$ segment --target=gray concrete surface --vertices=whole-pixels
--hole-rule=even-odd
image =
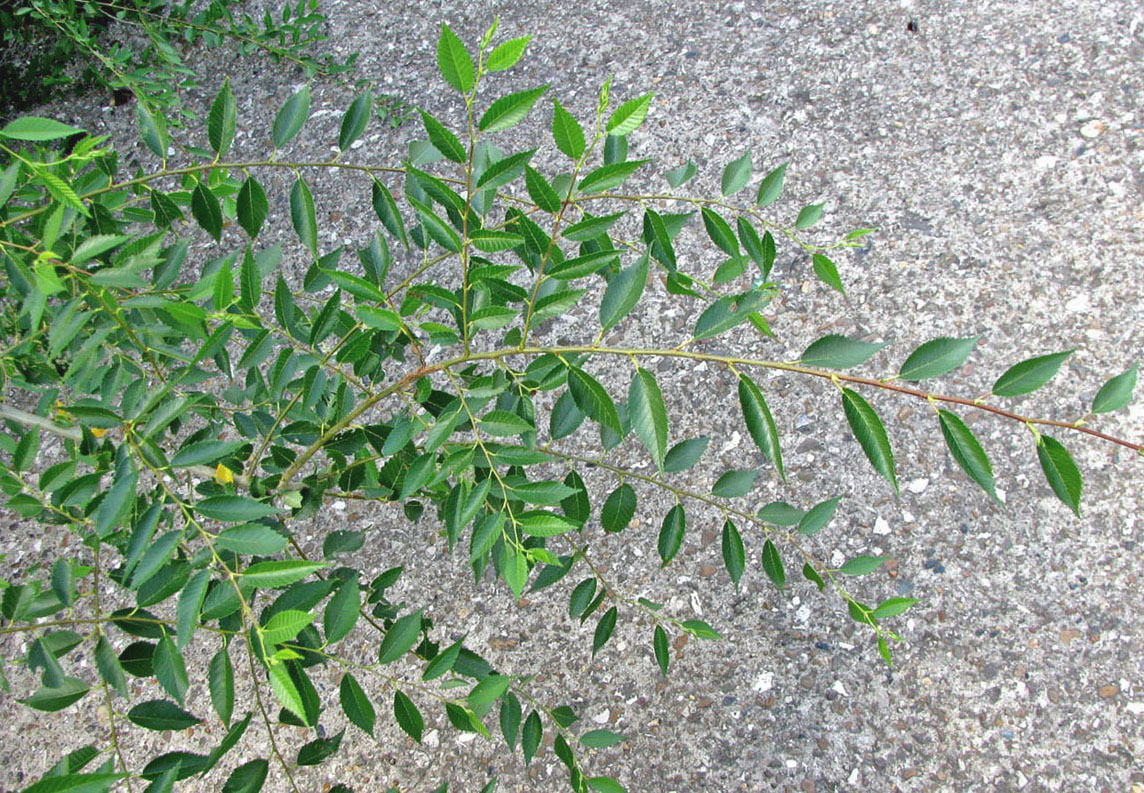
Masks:
[[[537,675],[537,695],[632,736],[617,748],[584,753],[592,773],[613,773],[632,791],[1139,791],[1144,783],[1144,656],[1141,462],[1108,445],[1066,438],[1086,476],[1082,518],[1074,518],[1044,486],[1027,431],[985,416],[971,423],[993,458],[1006,508],[991,504],[951,463],[926,406],[873,395],[889,427],[904,487],[897,501],[848,437],[830,384],[769,377],[791,478],[761,477],[744,508],[779,498],[804,505],[845,493],[838,520],[812,544],[826,558],[884,552],[895,561],[854,588],[868,600],[906,593],[923,601],[898,623],[903,639],[890,672],[838,603],[797,582],[784,597],[763,581],[759,536],[746,536],[751,565],[738,594],[722,572],[715,512],[689,509],[689,536],[678,562],[660,572],[653,545],[667,499],[641,490],[641,524],[619,536],[592,538],[600,562],[625,589],[716,625],[727,639],[676,648],[671,678],[661,683],[650,655],[650,626],[625,613],[611,643],[593,660],[590,630],[566,619],[568,584],[513,604],[503,585],[473,585],[463,559],[444,556],[430,520],[410,526],[394,508],[348,506],[337,519],[376,529],[377,540],[359,560],[369,570],[405,562],[404,596],[424,599],[435,621],[481,650],[502,672]],[[895,342],[863,371],[889,375],[914,346],[937,335],[985,336],[969,365],[940,383],[943,391],[978,396],[1006,366],[1033,353],[1078,349],[1050,386],[1018,403],[1023,412],[1076,418],[1104,379],[1144,356],[1144,12],[1130,2],[940,2],[779,2],[380,3],[326,0],[336,50],[362,52],[358,73],[455,123],[460,111],[436,75],[434,47],[442,20],[471,43],[499,13],[501,36],[535,35],[521,68],[489,83],[486,98],[541,83],[582,119],[592,111],[597,85],[611,73],[617,99],[657,92],[649,121],[632,139],[632,156],[656,156],[662,171],[692,157],[702,170],[690,191],[715,195],[722,165],[750,148],[759,173],[789,159],[788,193],[774,212],[789,223],[802,203],[825,200],[828,214],[817,239],[857,226],[879,227],[868,248],[836,258],[849,291],[845,299],[816,283],[806,261],[786,249],[777,271],[787,290],[768,314],[779,341],[732,335],[706,346],[789,359],[826,331]],[[494,772],[503,791],[562,790],[563,770],[547,748],[528,768],[497,745],[459,735],[426,702],[431,736],[418,748],[388,721],[388,695],[380,690],[378,740],[350,730],[337,758],[298,777],[305,791],[343,780],[358,790],[429,791],[448,779],[452,791],[477,791]],[[704,433],[715,438],[705,463],[682,481],[702,491],[723,468],[762,464],[739,419],[731,377],[712,368],[663,365],[656,373],[670,402],[673,438]],[[189,100],[202,113],[225,72],[240,102],[239,152],[260,153],[274,112],[300,79],[272,66],[205,53],[203,94]],[[6,695],[0,700],[9,736],[0,749],[0,788],[11,789],[16,768],[32,780],[61,749],[79,746],[103,719],[95,713],[41,721]],[[327,179],[314,187],[324,234],[361,246],[375,227],[366,188]],[[678,341],[679,306],[658,287],[615,338],[640,344]],[[352,93],[316,82],[313,118],[291,153],[324,156]],[[89,104],[55,110],[68,119],[129,136],[130,114]],[[419,126],[392,132],[376,125],[355,157],[388,162]],[[1144,400],[1100,422],[1099,427],[1138,439],[1144,434]],[[266,179],[276,232],[289,242],[285,180]],[[158,740],[189,748],[212,745],[221,733],[219,725]],[[715,262],[694,229],[679,257],[706,267]],[[540,109],[507,145],[541,138],[549,111]],[[327,732],[341,728],[332,673],[326,681]],[[266,735],[253,728],[236,763],[267,751]],[[15,541],[7,565],[27,565],[42,550]],[[613,459],[637,467],[645,458],[629,443]],[[224,777],[217,772],[191,789],[216,790]],[[208,695],[198,686],[189,705],[207,711]],[[330,523],[308,526],[315,549]],[[306,739],[288,727],[280,738],[289,747]],[[613,482],[597,473],[590,483],[604,494]],[[575,338],[570,321],[552,331]],[[285,789],[276,770],[267,789]],[[555,162],[549,143],[537,161]]]

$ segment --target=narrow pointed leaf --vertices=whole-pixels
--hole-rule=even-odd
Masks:
[[[943,375],[955,369],[963,364],[975,347],[980,337],[955,338],[941,337],[924,343],[914,350],[902,365],[898,374],[901,379],[914,382]]]
[[[606,131],[609,135],[626,136],[640,127],[646,118],[654,94],[649,93],[625,102],[613,112],[606,125]]]
[[[804,230],[813,226],[820,220],[823,214],[823,204],[813,204],[802,207],[798,215],[795,224],[796,230]]]
[[[419,111],[431,144],[448,159],[456,163],[464,163],[466,158],[466,152],[460,141],[453,132],[449,130],[435,118],[424,111]]]
[[[339,132],[339,149],[344,151],[350,148],[352,144],[358,140],[365,131],[371,118],[373,99],[371,93],[367,90],[355,98],[343,117]]]
[[[660,530],[657,547],[660,557],[665,568],[677,554],[681,547],[686,528],[686,517],[684,509],[681,504],[675,504],[665,517]]]
[[[400,658],[413,647],[421,631],[421,609],[396,620],[385,636],[379,649],[379,662],[383,664],[392,663]]]
[[[437,46],[437,61],[440,72],[447,83],[453,88],[463,94],[467,94],[472,90],[475,79],[475,67],[472,59],[461,41],[445,23],[442,27]]]
[[[380,182],[375,181],[372,186],[372,205],[376,214],[387,230],[407,248],[409,244],[404,222],[392,195],[386,186]]]
[[[622,436],[623,432],[618,412],[610,396],[600,383],[581,369],[571,366],[568,377],[568,387],[573,399],[580,410],[603,427],[607,427]]]
[[[898,489],[893,453],[881,421],[877,414],[865,399],[851,389],[842,388],[844,412],[853,433],[874,469],[892,485],[896,494]]]
[[[421,743],[424,724],[421,713],[409,697],[399,690],[395,690],[394,695],[393,709],[395,718],[402,730],[419,744]]]
[[[729,225],[724,218],[713,210],[703,207],[701,211],[702,220],[709,237],[722,251],[733,257],[737,257],[740,253],[737,238]]]
[[[637,496],[633,488],[626,482],[615,489],[607,498],[601,511],[601,524],[605,531],[611,533],[621,532],[628,526],[634,516],[637,505]]]
[[[735,498],[744,496],[749,492],[757,475],[757,470],[736,470],[732,469],[721,475],[712,488],[712,494],[718,497],[727,498]]]
[[[1040,435],[1037,445],[1037,451],[1040,464],[1047,480],[1056,496],[1079,517],[1079,508],[1082,489],[1082,479],[1078,468],[1066,448],[1052,436]]]
[[[646,285],[649,269],[649,257],[646,251],[636,263],[613,275],[606,288],[600,304],[600,320],[604,331],[609,330],[613,327],[631,311],[639,301]]]
[[[799,361],[806,366],[836,369],[844,369],[858,366],[866,361],[889,343],[868,343],[832,333],[813,342],[806,348]]]
[[[730,196],[736,193],[744,187],[750,179],[752,168],[751,153],[749,150],[739,158],[726,165],[721,178],[721,192],[724,197]]]
[[[257,793],[262,790],[269,772],[269,762],[265,759],[255,759],[238,766],[231,773],[222,787],[222,793]]]
[[[824,254],[816,253],[812,257],[812,265],[815,273],[819,280],[838,291],[844,294],[845,290],[836,267],[832,260]]]
[[[310,190],[303,178],[299,177],[294,183],[290,196],[291,219],[296,233],[305,246],[313,255],[317,256],[317,225],[314,201]]]
[[[706,449],[709,443],[709,439],[706,435],[698,438],[684,440],[674,445],[665,456],[664,465],[665,472],[671,473],[684,471],[694,466]]]
[[[722,556],[727,570],[733,582],[737,588],[745,568],[745,548],[738,529],[730,519],[726,519],[722,529]]]
[[[1092,413],[1106,413],[1121,409],[1128,404],[1137,381],[1138,364],[1133,364],[1130,368],[1121,374],[1110,379],[1101,387],[1093,401]]]
[[[174,730],[182,730],[198,724],[201,720],[169,701],[165,700],[152,700],[135,705],[127,714],[128,719],[135,724],[144,728],[155,731]]]
[[[198,224],[212,237],[218,242],[221,238],[223,219],[218,200],[210,190],[200,182],[195,188],[192,194],[192,214]]]
[[[217,652],[210,662],[208,674],[209,691],[211,696],[212,706],[224,724],[229,724],[233,712],[234,698],[234,672],[226,647]]]
[[[998,378],[992,389],[992,393],[997,396],[1008,397],[1023,395],[1035,391],[1047,383],[1057,372],[1062,364],[1075,351],[1070,351],[1039,356],[1022,361],[1011,367]]]
[[[740,374],[738,390],[740,404],[749,433],[766,458],[774,463],[781,476],[785,481],[785,475],[777,426],[761,391],[751,378],[745,374]]]
[[[376,713],[373,705],[360,685],[350,672],[343,675],[339,688],[340,704],[349,721],[369,735],[373,737],[376,720]]]
[[[265,192],[259,182],[252,176],[248,176],[241,187],[236,200],[237,219],[240,225],[252,239],[257,237],[268,214],[269,206]]]
[[[628,397],[628,410],[633,429],[649,451],[658,469],[662,472],[668,437],[668,419],[664,398],[654,375],[648,370],[638,367],[636,373],[632,380]]]
[[[510,94],[495,101],[483,114],[478,124],[479,129],[485,133],[490,133],[503,130],[513,126],[523,119],[539,99],[547,90],[549,86],[545,85],[538,88]]]
[[[617,607],[613,606],[600,618],[594,631],[592,651],[594,655],[604,646],[611,637],[614,631],[618,615]]]
[[[585,135],[578,121],[560,105],[559,101],[554,100],[554,113],[552,125],[552,132],[557,148],[567,156],[574,160],[579,160],[585,150]]]
[[[236,103],[227,78],[212,104],[208,116],[208,139],[212,148],[219,157],[224,156],[228,150],[234,137],[236,126]]]
[[[764,571],[768,577],[780,590],[784,588],[786,579],[785,569],[777,548],[769,538],[764,545],[762,556],[762,563]]]
[[[783,188],[786,170],[788,163],[783,163],[770,172],[760,183],[756,197],[756,207],[765,207],[777,200]]]
[[[963,471],[995,500],[1001,503],[995,489],[993,470],[985,451],[969,428],[958,416],[948,411],[939,410],[938,415],[942,433],[951,454]]]
[[[280,148],[297,136],[310,115],[310,90],[308,84],[300,89],[290,97],[276,115],[272,130],[272,140],[275,148]]]
[[[563,204],[560,197],[544,177],[538,171],[526,165],[525,170],[526,188],[531,199],[545,212],[554,213],[558,212]]]
[[[507,70],[517,63],[522,56],[531,38],[531,34],[523,37],[512,39],[499,44],[490,54],[486,62],[487,71],[493,72]]]

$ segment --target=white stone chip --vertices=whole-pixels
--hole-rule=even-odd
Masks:
[[[891,534],[891,528],[889,523],[881,517],[878,517],[875,521],[873,529],[873,532],[877,535],[885,536]]]
[[[774,674],[769,671],[763,671],[756,679],[752,685],[752,690],[760,693],[764,693],[771,690],[774,684]]]

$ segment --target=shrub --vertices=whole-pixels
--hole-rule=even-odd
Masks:
[[[912,351],[889,378],[852,374],[886,345],[832,334],[819,338],[794,357],[762,358],[755,349],[778,346],[764,315],[782,285],[772,277],[780,241],[805,256],[824,287],[844,291],[832,252],[860,243],[862,228],[825,247],[807,237],[824,208],[805,205],[788,227],[764,216],[783,191],[785,164],[768,172],[749,201],[740,200],[754,167],[748,154],[724,167],[719,198],[697,198],[678,191],[697,171],[690,162],[665,172],[670,191],[620,189],[652,170],[648,159],[628,159],[628,136],[646,120],[651,93],[616,104],[605,82],[588,127],[553,100],[551,131],[561,171],[533,168],[537,148],[503,153],[490,140],[532,113],[548,86],[482,101],[481,84],[522,57],[529,37],[493,44],[494,23],[473,56],[446,25],[436,51],[442,78],[465,102],[460,134],[422,111],[425,134],[402,166],[376,167],[344,160],[290,162],[279,154],[302,132],[311,111],[308,86],[288,98],[269,131],[275,154],[258,163],[226,161],[239,120],[229,84],[217,92],[202,136],[183,149],[186,162],[168,162],[169,132],[144,113],[140,132],[161,166],[125,179],[106,140],[83,136],[64,156],[54,147],[80,131],[50,119],[21,118],[0,130],[6,161],[0,177],[0,245],[8,278],[0,289],[3,386],[0,484],[11,512],[79,538],[41,571],[5,584],[0,633],[26,637],[27,653],[8,662],[30,690],[22,702],[41,711],[62,711],[93,693],[109,705],[110,739],[72,752],[28,790],[105,790],[133,776],[159,790],[213,771],[256,719],[274,736],[278,722],[314,729],[295,757],[255,758],[229,770],[223,790],[260,790],[274,759],[288,776],[337,752],[343,736],[318,731],[323,704],[335,698],[352,728],[373,734],[381,704],[415,742],[431,718],[486,736],[498,726],[509,749],[531,762],[547,732],[575,790],[619,791],[619,781],[586,770],[583,753],[625,740],[610,729],[583,729],[573,709],[534,697],[530,678],[501,674],[474,648],[434,623],[425,602],[406,604],[392,596],[402,565],[370,577],[348,561],[367,543],[384,554],[385,535],[339,527],[324,534],[320,557],[307,553],[295,529],[339,497],[392,503],[468,561],[475,578],[502,581],[515,598],[557,585],[567,592],[569,618],[595,622],[591,653],[607,645],[620,618],[643,626],[649,660],[668,676],[672,636],[719,639],[718,629],[618,587],[594,562],[594,545],[623,542],[643,492],[664,490],[673,504],[657,521],[656,552],[663,567],[673,564],[688,530],[688,509],[703,504],[721,513],[722,557],[735,586],[755,562],[774,586],[832,591],[889,664],[893,620],[916,601],[855,591],[845,581],[875,571],[885,560],[867,555],[829,564],[812,538],[832,522],[842,495],[798,507],[784,502],[746,507],[759,471],[785,480],[782,433],[760,373],[825,379],[836,387],[839,413],[877,474],[898,493],[895,453],[872,396],[920,400],[934,409],[934,428],[967,478],[997,499],[992,464],[962,414],[984,410],[1028,430],[1048,486],[1071,511],[1080,512],[1081,475],[1060,437],[1086,435],[1139,452],[1142,446],[1087,427],[1090,417],[1125,407],[1136,384],[1136,364],[1103,384],[1082,422],[1024,416],[999,401],[1037,391],[1056,374],[1070,352],[1040,354],[1006,367],[984,398],[948,396],[918,384],[951,373],[974,354],[977,338],[935,338]],[[759,452],[700,491],[681,475],[702,461],[709,439],[672,433],[668,404],[651,362],[704,363],[730,373],[743,426]],[[360,177],[380,226],[356,253],[325,249],[310,182],[316,172]],[[142,759],[119,753],[125,729],[181,730],[216,716],[229,731],[208,754],[173,751]],[[310,264],[300,283],[290,283],[279,246],[259,246],[271,206],[259,175],[288,173],[290,221]],[[693,319],[674,347],[616,343],[636,335],[631,313],[651,294],[679,302]],[[187,655],[197,646],[211,656],[205,679],[214,715],[186,710]],[[373,102],[368,90],[354,99],[341,122],[336,146],[344,154],[368,127]],[[709,242],[719,263],[706,275],[683,260],[685,234]],[[222,253],[199,266],[181,227],[194,220]],[[342,669],[337,692],[318,690],[311,676],[322,665]],[[68,674],[81,647],[95,657],[98,680]],[[159,696],[131,697],[127,677],[157,678]],[[708,342],[719,337],[736,353],[719,353]]]

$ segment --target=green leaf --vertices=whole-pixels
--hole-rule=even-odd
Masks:
[[[210,571],[205,568],[196,572],[179,594],[177,609],[176,648],[181,651],[186,647],[196,630],[210,575]]]
[[[307,718],[305,706],[297,686],[291,676],[287,665],[282,662],[270,667],[268,671],[269,680],[273,692],[282,706],[292,713],[305,724],[309,723]]]
[[[25,116],[8,123],[0,132],[0,136],[8,139],[39,142],[60,139],[84,132],[83,130],[52,119],[32,116]]]
[[[284,550],[288,541],[286,537],[269,527],[259,524],[246,524],[222,531],[215,540],[217,547],[245,555],[259,555],[263,556],[276,554]]]
[[[942,433],[948,448],[954,459],[967,475],[980,486],[995,500],[1001,503],[995,489],[994,476],[989,460],[984,450],[972,432],[958,416],[948,411],[937,410]]]
[[[298,766],[317,766],[336,753],[344,736],[344,729],[329,738],[318,738],[309,742],[300,748],[296,762]]]
[[[399,690],[395,689],[394,694],[393,711],[396,720],[401,729],[419,744],[421,743],[424,724],[421,713],[409,697]]]
[[[531,199],[545,212],[556,213],[561,209],[562,202],[560,197],[544,177],[537,171],[530,166],[525,166],[526,188]],[[520,238],[522,243],[524,238]]]
[[[580,741],[584,746],[591,748],[606,748],[617,744],[627,739],[627,736],[604,729],[596,729],[585,733],[581,736]]]
[[[300,89],[290,97],[276,115],[272,130],[272,140],[275,148],[280,148],[298,135],[309,116],[310,110],[310,90],[308,84]]]
[[[884,619],[899,615],[904,612],[919,601],[913,598],[908,598],[896,597],[885,600],[873,611],[872,616],[876,619]]]
[[[868,343],[832,333],[813,342],[806,348],[799,361],[806,366],[837,369],[844,369],[858,366],[866,361],[889,343]]]
[[[745,187],[750,178],[752,170],[751,153],[749,149],[739,158],[728,164],[723,171],[721,179],[721,192],[724,197],[731,196]]]
[[[523,754],[527,767],[540,745],[542,736],[542,727],[540,717],[534,709],[526,719],[522,730],[521,743]]]
[[[692,336],[697,340],[712,338],[737,326],[748,319],[771,300],[771,292],[752,290],[739,295],[727,295],[714,301],[705,309],[696,322]]]
[[[548,84],[537,88],[507,95],[493,102],[481,117],[478,126],[481,132],[490,133],[510,128],[523,119],[539,99],[548,89]]]
[[[777,501],[769,503],[760,509],[757,514],[760,519],[768,523],[778,526],[789,526],[798,524],[807,512],[797,509],[785,502]]]
[[[562,236],[569,240],[583,242],[597,239],[606,233],[625,213],[621,212],[597,217],[588,216],[584,219],[567,227],[561,232]]]
[[[649,269],[649,257],[646,251],[636,263],[611,276],[600,304],[600,320],[604,331],[610,330],[632,310],[639,301],[646,285]]]
[[[519,700],[512,692],[508,692],[502,700],[499,715],[499,722],[502,734],[511,752],[515,750],[521,724],[522,712]]]
[[[784,588],[786,579],[785,569],[779,553],[773,542],[768,538],[764,545],[762,556],[762,563],[764,571],[770,580],[781,590]]]
[[[684,537],[686,526],[686,517],[684,509],[681,504],[676,504],[669,511],[665,517],[659,534],[657,548],[665,568],[679,551]]]
[[[955,369],[963,364],[975,347],[980,337],[955,338],[941,337],[924,343],[914,350],[903,363],[899,371],[899,378],[914,382],[943,375]]]
[[[722,638],[720,634],[712,628],[709,624],[702,620],[694,619],[682,621],[681,627],[689,634],[701,639],[710,640],[717,640]]]
[[[183,657],[176,648],[169,635],[164,631],[156,647],[153,658],[153,664],[155,675],[163,689],[169,693],[181,706],[188,686],[188,680]]]
[[[845,291],[836,267],[832,260],[824,254],[816,253],[812,257],[812,265],[815,273],[819,280],[843,294]]]
[[[263,640],[267,646],[292,642],[301,630],[311,624],[316,617],[312,612],[295,609],[285,609],[274,614],[261,629]]]
[[[899,490],[896,475],[894,457],[884,428],[878,415],[865,399],[851,389],[843,388],[842,395],[844,412],[851,429],[874,469],[893,486],[895,493]]]
[[[165,118],[159,110],[152,111],[145,102],[138,102],[136,108],[136,116],[141,136],[147,146],[156,156],[165,161],[167,155],[170,148],[170,139]]]
[[[192,214],[198,224],[212,237],[220,242],[223,225],[223,219],[218,200],[214,195],[201,181],[195,188],[192,194]]]
[[[605,531],[611,533],[621,532],[628,526],[634,516],[637,504],[637,496],[633,488],[625,482],[615,489],[606,499],[601,512],[601,524]]]
[[[567,111],[560,104],[558,100],[554,100],[554,113],[552,125],[552,132],[557,148],[567,156],[574,160],[579,160],[585,150],[585,135],[578,121]]]
[[[1078,468],[1066,448],[1053,437],[1041,434],[1038,439],[1037,448],[1038,458],[1047,480],[1056,496],[1079,517],[1079,507],[1082,490],[1082,479]]]
[[[60,685],[54,687],[42,686],[26,699],[18,701],[34,709],[46,712],[54,712],[64,709],[82,698],[89,691],[89,686],[81,680],[68,677],[64,677]]]
[[[568,382],[569,391],[578,408],[586,415],[602,426],[622,435],[623,431],[616,406],[607,392],[599,382],[578,367],[569,367]]]
[[[592,171],[582,179],[577,188],[580,193],[587,194],[598,192],[603,192],[620,185],[644,164],[649,160],[643,159],[611,164],[602,166]]]
[[[648,450],[660,471],[663,471],[669,431],[666,405],[661,391],[654,375],[649,371],[638,366],[629,388],[628,401],[628,412],[634,431]]]
[[[211,147],[220,159],[228,151],[236,131],[236,103],[227,78],[211,105],[208,117],[208,140]]]
[[[580,524],[565,516],[541,510],[530,510],[516,516],[518,525],[523,532],[535,537],[546,537],[555,536],[580,529]]]
[[[220,495],[203,499],[195,505],[195,510],[204,517],[225,522],[245,522],[278,514],[282,511],[269,504],[246,497],[235,495]]]
[[[419,111],[430,141],[436,149],[448,159],[456,163],[464,163],[466,159],[466,151],[458,138],[434,117],[424,111]]]
[[[417,211],[422,224],[422,231],[428,234],[430,238],[452,253],[460,253],[462,246],[462,241],[459,235],[427,205],[410,197],[409,202]]]
[[[626,788],[614,778],[606,776],[595,776],[587,779],[587,784],[590,789],[599,793],[626,793]]]
[[[349,149],[354,142],[358,140],[365,131],[372,116],[373,97],[368,90],[356,97],[347,110],[343,117],[339,132],[339,149],[343,151]]]
[[[399,659],[414,646],[421,632],[421,617],[422,613],[420,609],[396,620],[386,634],[379,648],[379,663],[384,664],[391,663]]]
[[[614,111],[607,122],[605,130],[609,135],[626,136],[640,127],[646,118],[654,93],[648,93],[639,97],[626,101]]]
[[[376,214],[387,230],[407,248],[409,247],[408,239],[403,219],[392,195],[386,186],[380,182],[374,181],[372,187],[372,205]]]
[[[1101,387],[1093,401],[1092,412],[1097,414],[1115,411],[1124,408],[1129,402],[1137,381],[1138,364],[1134,363],[1130,368],[1121,374],[1110,379]]]
[[[845,562],[839,570],[839,572],[845,575],[856,576],[866,575],[875,571],[883,564],[887,557],[879,556],[859,555]]]
[[[268,761],[264,759],[256,759],[236,767],[228,777],[222,788],[222,793],[256,793],[262,789],[268,775],[269,765]]]
[[[594,656],[607,642],[613,634],[618,615],[617,607],[613,606],[600,618],[594,631],[592,652]]]
[[[303,579],[320,569],[327,568],[328,564],[298,560],[281,560],[260,562],[252,565],[244,571],[239,580],[244,587],[251,588],[279,588],[287,586]]]
[[[372,737],[376,722],[376,713],[373,705],[360,685],[351,673],[347,672],[342,677],[339,688],[340,705],[349,721]]]
[[[729,225],[724,218],[714,211],[704,206],[701,211],[702,220],[708,235],[715,245],[730,256],[737,257],[740,252],[737,238]]]
[[[293,226],[300,240],[313,255],[317,256],[317,225],[314,202],[311,192],[304,179],[298,177],[295,181],[290,194],[290,207]]]
[[[796,230],[804,230],[813,226],[820,220],[823,214],[823,204],[813,204],[802,207],[798,215],[795,224]]]
[[[669,171],[664,175],[670,187],[674,189],[693,178],[697,174],[697,169],[693,162],[689,160],[688,162]]]
[[[651,232],[651,241],[655,243],[650,253],[666,267],[671,271],[675,271],[677,267],[676,257],[670,234],[669,234],[662,216],[650,208],[646,208],[644,220],[645,239],[649,228]]]
[[[95,652],[96,664],[101,677],[111,688],[126,699],[128,693],[124,671],[110,643],[105,635],[100,637],[97,643]]]
[[[670,657],[668,639],[666,633],[661,626],[657,625],[653,633],[653,651],[662,676],[666,678],[668,672]]]
[[[1068,351],[1030,358],[1014,365],[1004,372],[993,385],[992,394],[1003,397],[1009,397],[1027,394],[1037,390],[1048,382],[1057,372],[1062,364],[1075,351]]]
[[[771,204],[778,198],[782,191],[788,163],[783,163],[770,172],[760,183],[756,197],[756,206],[762,208]]]
[[[497,46],[490,54],[486,62],[486,69],[491,72],[507,70],[517,63],[522,56],[531,38],[531,35],[505,41]]]
[[[269,206],[265,192],[259,182],[252,176],[248,176],[241,186],[236,201],[236,211],[238,223],[252,239],[257,237],[268,214]]]
[[[224,724],[229,724],[233,712],[234,698],[234,672],[226,647],[222,647],[212,658],[209,666],[208,681],[212,706]]]
[[[95,526],[97,534],[101,537],[106,537],[127,518],[135,502],[135,496],[138,474],[134,461],[129,457],[123,457],[117,463],[113,483],[96,512],[95,517]]]
[[[184,730],[202,721],[168,700],[152,700],[135,705],[127,714],[128,720],[146,729],[157,731],[170,730]]]
[[[732,580],[737,588],[745,568],[745,549],[739,531],[732,521],[728,518],[724,523],[722,531],[722,554],[725,565]]]
[[[234,454],[245,445],[245,441],[227,441],[207,440],[185,445],[170,459],[171,466],[176,468],[212,464],[217,462],[230,455]]]
[[[824,591],[826,586],[826,582],[816,570],[808,563],[805,563],[802,571],[804,578],[816,585],[820,592]]]
[[[707,448],[709,441],[708,436],[702,436],[698,438],[684,440],[674,445],[667,453],[664,460],[664,471],[668,473],[680,472],[692,468]]]
[[[443,23],[437,46],[437,63],[443,78],[451,87],[463,94],[467,94],[472,90],[475,80],[475,69],[473,61],[461,41],[451,30],[447,25]]]
[[[785,480],[785,473],[777,427],[762,392],[749,376],[742,372],[739,378],[738,393],[742,412],[750,435],[766,458],[776,465],[781,477]]]
[[[345,580],[335,594],[329,601],[323,614],[323,629],[327,643],[335,643],[348,635],[356,623],[361,608],[359,587],[356,578],[350,578]]]
[[[504,675],[493,674],[484,678],[477,683],[466,697],[467,704],[476,712],[483,712],[484,706],[490,705],[502,696],[508,689],[514,679]]]
[[[507,437],[519,435],[523,433],[534,431],[535,427],[532,423],[506,410],[494,410],[481,417],[480,424],[480,431],[484,434],[496,437]]]
[[[322,557],[328,559],[337,555],[352,553],[363,548],[365,541],[365,534],[359,531],[340,529],[329,532],[323,542]]]
[[[359,305],[356,310],[359,318],[367,327],[388,331],[397,331],[403,326],[400,316],[395,312],[389,309],[380,309],[365,305]]]
[[[798,521],[798,533],[805,535],[812,535],[823,529],[833,519],[842,496],[838,496],[819,503],[802,515]]]
[[[718,497],[729,498],[734,498],[746,495],[752,487],[757,474],[756,470],[736,470],[732,469],[721,475],[712,488],[712,494]]]

